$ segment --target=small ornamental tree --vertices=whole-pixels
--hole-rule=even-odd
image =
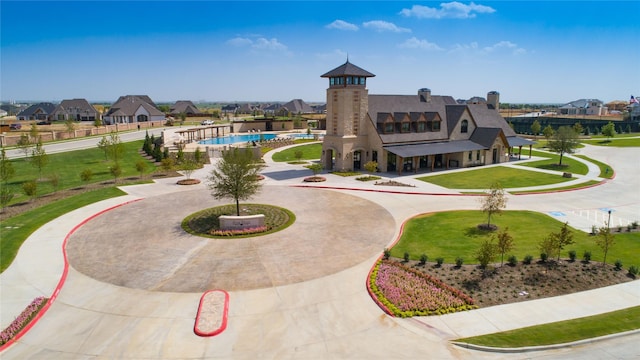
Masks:
[[[32,165],[38,169],[39,174],[39,178],[42,178],[42,169],[48,164],[49,160],[48,156],[43,146],[41,137],[39,138],[34,149],[33,150],[30,159]]]
[[[240,217],[240,209],[239,202],[250,198],[260,191],[261,186],[259,174],[262,166],[254,160],[252,152],[246,149],[233,148],[223,153],[222,159],[219,160],[216,167],[212,170],[208,179],[209,182],[208,187],[211,191],[211,195],[216,199],[231,198],[235,201],[236,207],[236,214]]]
[[[195,160],[190,157],[187,157],[183,162],[181,166],[181,170],[182,170],[188,180],[190,179],[194,171],[198,168],[198,164],[195,161]]]
[[[498,182],[495,182],[488,191],[486,196],[481,199],[481,208],[483,212],[487,214],[487,223],[481,225],[481,228],[485,228],[491,230],[497,228],[495,225],[492,228],[491,221],[491,216],[494,214],[499,214],[506,207],[507,199],[504,190]]]
[[[12,163],[6,155],[6,150],[5,152],[4,146],[0,151],[0,181],[4,184],[2,185],[6,187],[8,180],[12,178],[15,174],[15,170]]]
[[[108,159],[109,151],[109,142],[105,135],[104,135],[98,143],[97,142],[97,147],[103,152],[105,157],[105,161],[109,160]]]
[[[543,130],[543,135],[548,142],[553,135],[554,133],[553,127],[552,129],[551,125],[547,125]]]
[[[37,198],[37,191],[38,185],[36,180],[31,180],[23,183],[22,186],[24,194],[33,199]]]
[[[16,145],[19,150],[23,153],[26,158],[29,154],[33,145],[28,134],[24,133],[22,133]]]
[[[476,253],[476,258],[479,262],[481,268],[486,269],[487,267],[493,260],[496,256],[498,251],[496,244],[494,243],[492,239],[485,239],[481,244],[479,248]]]
[[[323,165],[319,163],[314,163],[306,167],[309,168],[313,173],[315,178],[322,170],[323,169]]]
[[[507,252],[511,251],[514,247],[514,241],[513,237],[509,234],[508,227],[503,230],[499,231],[496,237],[497,239],[496,245],[497,249],[501,256],[501,267],[503,264],[504,256]]]
[[[91,169],[87,168],[88,169],[84,169],[80,174],[80,177],[83,182],[87,183],[92,180],[93,174],[93,173]]]
[[[122,173],[122,170],[120,165],[116,161],[109,169],[110,173],[114,178],[114,183],[117,183],[118,179]]]
[[[531,130],[534,136],[534,139],[536,139],[538,134],[539,134],[541,129],[541,125],[539,121],[537,119],[532,123],[531,128]]]
[[[600,228],[597,235],[595,239],[596,245],[602,250],[604,255],[603,260],[603,266],[606,264],[606,260],[608,252],[615,242],[614,235],[611,231],[610,226],[606,226]]]
[[[136,169],[140,174],[140,178],[142,178],[144,173],[146,170],[148,166],[148,164],[146,160],[140,159],[135,163],[135,167]]]
[[[568,228],[568,222],[565,223],[558,233],[550,233],[539,245],[541,252],[545,254],[550,257],[555,256],[557,261],[559,261],[561,252],[564,247],[573,243],[574,243],[572,231]]]
[[[602,135],[606,136],[608,140],[615,136],[616,132],[615,129],[615,125],[611,122],[609,122],[601,128]]]
[[[364,166],[365,170],[371,174],[375,173],[378,167],[378,163],[375,161],[370,161],[364,164]]]
[[[553,139],[548,142],[547,147],[552,151],[560,154],[558,166],[562,166],[562,161],[564,153],[570,154],[574,153],[579,144],[578,137],[576,133],[572,127],[566,126],[560,126],[556,132],[553,136]]]

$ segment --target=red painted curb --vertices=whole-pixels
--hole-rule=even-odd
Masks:
[[[194,332],[198,335],[204,337],[209,337],[217,335],[224,331],[226,329],[228,320],[229,294],[224,290],[209,290],[202,295],[199,303],[198,310],[194,327]],[[224,295],[224,304],[222,316],[222,321],[220,327],[212,331],[207,332],[199,330],[199,326],[203,304],[205,297],[212,292],[222,292]]]
[[[24,335],[41,319],[51,306],[56,299],[67,278],[69,265],[66,249],[66,245],[68,240],[72,234],[89,221],[107,212],[119,207],[138,201],[143,199],[136,199],[110,207],[90,216],[78,224],[66,235],[62,245],[62,249],[64,261],[64,268],[60,279],[53,293],[49,298],[49,299],[34,318],[17,334],[15,336],[0,347],[0,353],[17,341]]]

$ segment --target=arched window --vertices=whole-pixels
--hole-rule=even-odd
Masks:
[[[468,131],[468,120],[463,120],[461,123],[461,133],[467,133]]]

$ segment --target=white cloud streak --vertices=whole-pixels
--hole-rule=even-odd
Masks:
[[[376,20],[372,21],[369,21],[362,24],[364,28],[374,30],[380,32],[385,32],[404,33],[411,32],[411,29],[403,28],[399,27],[392,23],[380,20]]]
[[[449,18],[462,19],[475,18],[479,14],[489,14],[497,11],[489,6],[479,5],[472,2],[468,5],[455,1],[451,2],[440,4],[440,8],[436,8],[420,5],[414,5],[409,9],[402,9],[399,14],[408,17],[415,17],[421,19],[436,19]]]
[[[401,48],[414,49],[432,50],[439,51],[443,49],[436,44],[432,43],[425,39],[419,39],[415,37],[411,37],[413,38],[408,39],[402,43],[397,46]]]
[[[271,51],[280,50],[287,50],[287,46],[280,42],[275,38],[268,39],[264,37],[257,37],[256,39],[252,39],[244,37],[237,37],[227,41],[227,44],[237,47],[249,47],[253,49],[260,50],[267,50]]]
[[[329,29],[343,30],[350,31],[358,31],[358,26],[354,24],[341,20],[338,19],[327,25],[325,27]]]

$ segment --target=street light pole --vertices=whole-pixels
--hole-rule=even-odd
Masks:
[[[610,232],[610,223],[612,210],[610,208],[608,211],[607,231],[609,234]]]

